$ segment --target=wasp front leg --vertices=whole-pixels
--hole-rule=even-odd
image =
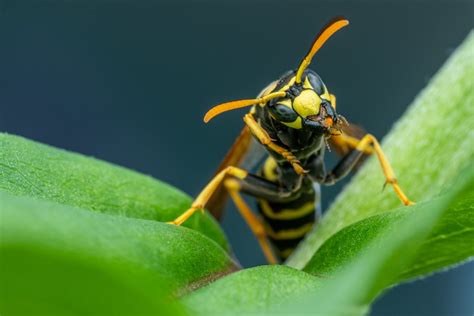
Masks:
[[[374,153],[376,154],[379,161],[386,180],[386,184],[391,184],[398,197],[404,205],[410,205],[415,204],[405,194],[399,185],[394,172],[377,139],[372,134],[366,134],[361,140],[348,136],[344,136],[343,140],[345,140],[348,146],[355,148],[344,157],[343,157],[330,173],[326,177],[322,182],[330,185],[346,175],[351,171],[363,154]]]
[[[291,152],[284,148],[278,145],[272,140],[268,134],[258,123],[255,119],[252,114],[246,114],[244,117],[244,121],[247,125],[252,133],[263,145],[267,147],[271,150],[277,153],[287,160],[292,166],[296,173],[300,175],[307,174],[305,173],[309,172],[302,167],[300,162]]]

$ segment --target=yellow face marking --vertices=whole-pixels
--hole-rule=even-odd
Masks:
[[[302,122],[301,117],[298,116],[298,117],[295,121],[291,122],[280,122],[283,124],[291,128],[296,129],[301,129],[302,127]]]
[[[320,95],[321,98],[329,101],[331,100],[331,96],[326,86],[324,84],[324,93]]]
[[[334,94],[330,94],[330,101],[332,106],[336,111],[336,96]]]
[[[306,89],[314,89],[310,83],[308,79],[308,77],[306,77],[304,83],[303,82],[303,87]]]
[[[318,115],[320,106],[321,99],[314,90],[303,90],[293,101],[293,109],[301,116],[306,118],[311,115]]]

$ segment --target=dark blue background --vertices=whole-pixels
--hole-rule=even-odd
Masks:
[[[59,147],[90,155],[146,173],[170,183],[194,196],[205,183],[241,128],[243,110],[223,115],[208,125],[202,124],[202,116],[210,106],[228,100],[253,97],[268,83],[287,70],[296,67],[317,31],[333,16],[345,15],[352,24],[332,38],[316,57],[312,66],[338,97],[338,111],[381,138],[474,25],[474,6],[472,1],[398,3],[354,2],[280,1],[228,2],[222,5],[212,1],[179,1],[172,3],[152,1],[0,1],[0,130],[17,134]],[[474,265],[470,264],[445,273],[392,290],[375,305],[373,315],[468,315],[474,312],[473,294]],[[264,260],[253,237],[234,210],[229,207],[224,225],[238,257],[245,266],[263,264]],[[340,189],[339,185],[323,190],[325,208]]]

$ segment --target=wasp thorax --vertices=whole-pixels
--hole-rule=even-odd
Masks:
[[[293,108],[300,116],[305,118],[312,115],[317,115],[319,112],[321,100],[314,90],[310,89],[306,89],[301,92],[298,96],[294,98],[293,103]]]

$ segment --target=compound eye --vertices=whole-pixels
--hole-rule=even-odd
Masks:
[[[290,107],[287,105],[279,103],[277,103],[268,107],[271,113],[274,118],[281,122],[293,122],[298,118],[298,114]]]
[[[307,77],[309,81],[315,92],[319,95],[320,95],[324,94],[325,90],[325,88],[324,84],[321,79],[317,74],[313,73],[308,73]]]

